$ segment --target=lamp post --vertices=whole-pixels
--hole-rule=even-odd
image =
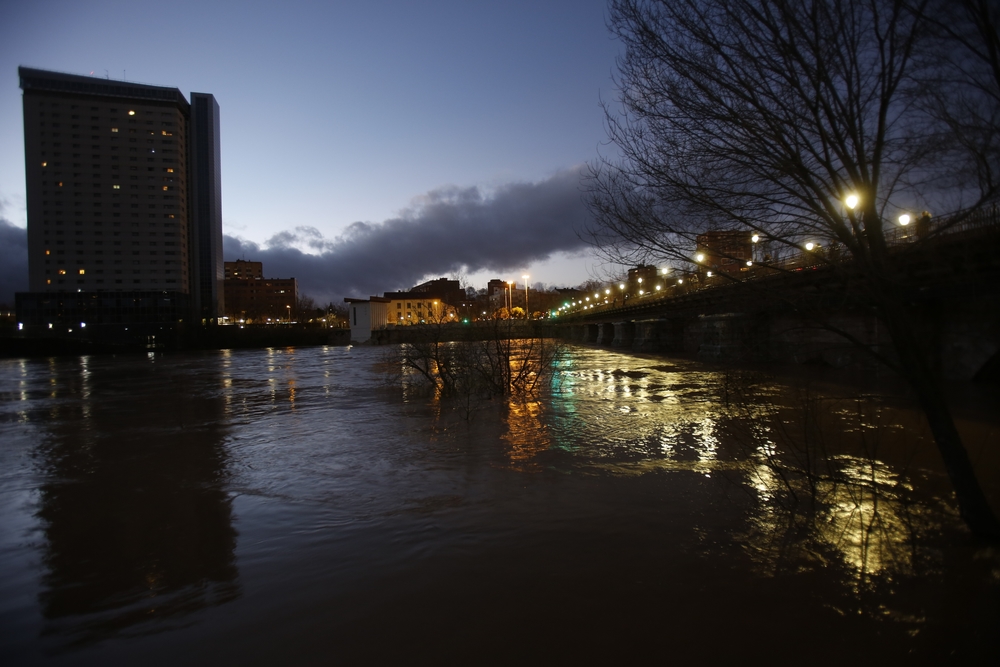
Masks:
[[[525,282],[525,319],[529,319],[528,300],[528,282],[527,282],[530,277],[527,273],[521,276]]]
[[[508,317],[510,317],[512,310],[513,306],[512,301],[512,289],[513,281],[507,281],[507,301]]]

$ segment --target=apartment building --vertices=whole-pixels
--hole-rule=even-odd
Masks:
[[[224,314],[221,214],[220,129],[219,106],[211,94],[192,93],[190,103],[178,89],[74,75],[21,67],[19,73],[23,97],[28,237],[29,293],[18,294],[18,320],[37,324],[60,317],[62,303],[88,302],[91,321],[122,322],[122,308],[104,318],[99,304],[132,300],[154,304],[141,310],[146,321],[173,321],[178,318],[212,323]],[[159,311],[155,303],[170,304]]]

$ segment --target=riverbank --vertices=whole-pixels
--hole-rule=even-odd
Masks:
[[[348,329],[311,328],[290,326],[272,326],[252,327],[221,326],[194,329],[151,327],[120,328],[113,331],[91,327],[90,331],[80,330],[28,336],[20,336],[15,332],[0,333],[0,358],[28,358],[167,350],[245,349],[275,347],[303,347],[323,345],[341,346],[350,344],[350,333]]]

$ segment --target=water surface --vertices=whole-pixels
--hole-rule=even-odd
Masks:
[[[967,662],[1000,658],[1000,555],[974,544],[960,524],[921,418],[904,403],[825,385],[735,374],[694,363],[569,347],[537,398],[455,401],[399,385],[380,348],[330,347],[0,361],[0,658],[6,664],[380,664],[416,661],[468,664],[555,661],[609,662],[742,660],[844,664]],[[974,413],[961,424],[992,498],[997,499],[997,422]],[[826,457],[803,464],[816,472],[811,491],[801,478],[786,485],[782,471],[819,451]]]

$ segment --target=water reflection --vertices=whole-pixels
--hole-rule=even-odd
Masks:
[[[522,471],[537,471],[540,467],[536,457],[550,448],[551,440],[548,436],[548,425],[544,423],[545,411],[542,402],[537,400],[521,400],[508,398],[505,423],[506,431],[501,438],[509,445],[508,454],[512,468]]]
[[[78,361],[50,361],[47,370],[52,401],[43,414],[35,415],[47,434],[36,455],[43,474],[37,516],[43,521],[45,569],[40,605],[47,623],[43,633],[60,635],[72,643],[91,643],[115,634],[163,630],[163,620],[178,619],[199,608],[231,600],[239,595],[234,554],[236,539],[229,499],[223,488],[227,462],[222,443],[224,402],[217,390],[222,380],[210,363],[200,363],[194,368],[154,358],[98,361],[84,357]]]
[[[908,477],[899,472],[912,461],[922,440],[913,433],[900,439],[901,422],[878,395],[840,396],[820,395],[801,389],[780,395],[773,388],[747,387],[731,396],[733,400],[726,412],[730,419],[728,434],[741,450],[747,480],[759,499],[743,538],[750,554],[765,572],[800,571],[804,569],[831,568],[839,570],[856,594],[878,582],[915,574],[918,545],[930,535],[957,521],[950,504],[923,489],[919,494]]]
[[[559,451],[574,458],[573,468],[639,476],[662,471],[689,471],[743,490],[754,501],[748,508],[744,527],[732,535],[765,573],[833,567],[856,592],[878,580],[914,575],[918,542],[956,520],[949,502],[925,490],[918,494],[903,472],[922,443],[919,427],[888,408],[879,396],[819,396],[761,378],[742,379],[682,364],[644,365],[640,358],[576,349],[558,362],[549,393],[539,400],[508,401],[503,417],[503,438],[512,469],[531,473],[554,461],[546,452]]]

